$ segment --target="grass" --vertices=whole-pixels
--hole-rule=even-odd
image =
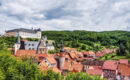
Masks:
[[[127,57],[125,56],[116,56],[111,59],[115,60],[124,59],[127,59]]]
[[[100,58],[98,59],[101,60],[112,60],[112,58],[116,56],[116,53],[109,53],[111,54],[107,54]]]

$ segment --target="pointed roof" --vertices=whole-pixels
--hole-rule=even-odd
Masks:
[[[43,40],[40,40],[38,46],[39,47],[46,47],[46,45],[45,45]]]
[[[47,40],[47,36],[45,34],[43,37],[43,40]]]
[[[60,52],[64,52],[64,44],[65,43],[61,42],[61,46],[59,47],[61,47]]]
[[[18,31],[17,40],[17,44],[20,44],[21,40],[20,42],[20,36]]]

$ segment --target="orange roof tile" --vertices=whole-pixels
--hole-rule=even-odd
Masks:
[[[66,58],[70,60],[71,59],[69,55],[65,55],[65,59]]]
[[[36,57],[36,51],[34,50],[18,50],[16,53],[16,57],[26,57],[30,58],[31,57]]]
[[[56,64],[56,60],[53,58],[55,57],[49,56],[45,58],[52,64]]]
[[[86,73],[92,75],[97,75],[101,76],[103,71],[102,70],[101,66],[90,66],[93,68],[86,69]]]
[[[121,74],[121,75],[126,76],[130,76],[130,65],[120,64],[119,63],[118,70]]]
[[[45,54],[36,54],[37,57],[47,57],[49,55]]]
[[[95,52],[91,51],[84,51],[83,54],[90,55],[95,55]]]
[[[116,61],[105,61],[103,65],[103,69],[116,70],[118,65],[118,62]]]
[[[29,40],[26,39],[21,40],[25,42]]]
[[[46,67],[38,66],[38,68],[42,71],[47,71],[49,69]]]
[[[128,64],[128,59],[121,59],[118,61],[122,64]]]
[[[75,71],[79,72],[83,70],[83,65],[81,64],[72,64],[70,68],[70,71],[76,70]]]
[[[73,52],[69,52],[69,54],[72,59],[76,58],[76,54]]]
[[[64,62],[63,70],[69,70],[71,63],[71,62],[67,60],[67,61]]]
[[[39,66],[45,67],[49,66],[43,61],[39,64],[42,64]]]
[[[87,68],[86,73],[92,75],[97,75],[101,76],[102,74],[102,69],[88,69]]]
[[[96,51],[96,56],[99,57],[105,56],[103,55],[105,54],[99,51],[97,53]]]

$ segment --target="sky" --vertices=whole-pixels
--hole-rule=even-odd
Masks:
[[[82,30],[97,31],[101,31],[120,30],[125,30],[130,31],[130,0],[0,0],[0,33],[2,33],[7,30],[11,29],[20,28],[27,28],[31,29],[32,27],[35,28],[40,28],[43,30]]]

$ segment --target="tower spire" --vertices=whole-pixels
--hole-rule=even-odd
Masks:
[[[45,41],[47,41],[47,36],[45,34],[43,37],[44,42]]]
[[[20,36],[18,31],[17,38],[17,42],[19,45],[21,41],[20,40]]]
[[[60,52],[64,52],[64,44],[62,40],[61,44],[60,48],[61,46]]]

